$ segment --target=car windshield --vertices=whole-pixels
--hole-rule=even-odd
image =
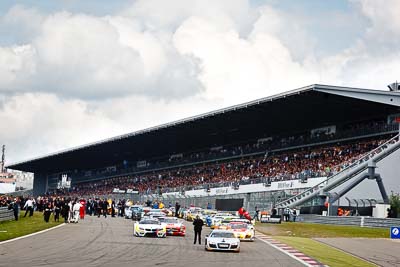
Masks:
[[[180,223],[179,222],[177,219],[171,218],[163,218],[163,222],[172,224],[176,223]]]
[[[231,223],[230,226],[232,229],[238,229],[247,228],[247,224],[245,223]]]
[[[215,232],[211,233],[210,237],[225,238],[233,238],[236,236],[233,233],[229,232]]]
[[[161,223],[157,220],[143,220],[145,221],[141,221],[140,224],[159,224]]]
[[[162,217],[166,215],[164,213],[156,212],[150,212],[146,215],[156,217]]]

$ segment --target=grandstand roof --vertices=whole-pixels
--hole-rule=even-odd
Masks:
[[[65,150],[29,160],[8,165],[7,168],[32,172],[43,173],[90,169],[121,164],[124,160],[135,161],[190,151],[239,142],[286,133],[290,134],[302,132],[310,129],[342,123],[379,118],[389,114],[400,113],[400,93],[396,92],[322,85],[315,84],[283,93],[180,120],[89,144]]]

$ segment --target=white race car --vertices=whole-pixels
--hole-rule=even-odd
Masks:
[[[161,224],[160,220],[154,219],[142,219],[141,221],[134,223],[134,236],[142,237],[147,236],[152,236],[159,237],[163,238],[166,237],[166,226]]]
[[[216,250],[217,251],[229,251],[240,252],[240,241],[235,235],[232,231],[220,230],[213,230],[210,234],[209,236],[206,236],[205,245],[205,250],[210,251]]]
[[[148,218],[157,219],[161,217],[165,217],[167,215],[163,212],[159,211],[151,211],[149,212],[148,212],[144,214],[144,218]]]

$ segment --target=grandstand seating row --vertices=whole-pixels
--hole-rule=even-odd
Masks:
[[[294,179],[318,177],[325,177],[339,171],[356,160],[363,154],[375,148],[385,140],[389,138],[388,136],[379,136],[373,138],[361,139],[349,142],[333,143],[317,146],[309,146],[291,150],[282,150],[275,152],[270,152],[260,155],[245,156],[228,160],[223,160],[199,164],[193,164],[189,166],[153,171],[147,173],[117,176],[113,178],[75,184],[69,193],[83,195],[101,195],[110,194],[114,188],[132,188],[149,193],[174,191],[187,190],[196,187],[202,187],[220,185],[224,183],[255,183],[268,176],[271,182]]]

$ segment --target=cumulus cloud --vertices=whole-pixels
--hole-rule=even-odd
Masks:
[[[179,57],[174,48],[169,45],[168,37],[151,34],[137,27],[134,20],[116,16],[98,17],[82,14],[73,14],[66,12],[59,12],[42,18],[39,31],[31,43],[12,47],[0,47],[3,58],[1,73],[4,78],[0,82],[0,92],[7,90],[23,92],[32,90],[53,93],[67,97],[87,99],[94,99],[108,97],[118,97],[135,94],[148,96],[150,98],[163,98],[192,95],[201,90],[201,84],[196,80],[197,66],[191,57]],[[16,12],[13,8],[5,17],[11,16]],[[24,16],[28,16],[34,12],[24,12]],[[17,50],[27,51],[25,54]],[[31,66],[28,70],[23,66]],[[26,22],[27,18],[20,21]]]
[[[369,23],[366,27],[365,34],[350,46],[346,49],[336,54],[328,56],[319,62],[324,78],[327,83],[379,89],[384,89],[386,85],[398,79],[398,70],[400,66],[398,59],[400,55],[400,44],[399,40],[400,30],[400,19],[395,12],[400,6],[398,1],[367,1],[351,0],[356,4],[361,15],[368,19]]]
[[[400,22],[394,10],[398,10],[398,1],[392,1],[381,5],[375,1],[351,0],[356,11],[368,22],[357,40],[341,51],[322,57],[315,50],[318,45],[318,35],[307,26],[310,22],[306,16],[292,16],[288,10],[280,10],[269,5],[253,5],[247,0],[194,1],[178,0],[167,1],[153,0],[139,0],[120,12],[103,16],[63,11],[47,13],[19,5],[12,8],[0,19],[0,31],[8,33],[8,37],[0,37],[0,119],[8,130],[0,130],[0,139],[8,145],[12,160],[17,160],[159,124],[314,83],[381,88],[395,79],[400,66],[396,59],[400,53],[399,44]]]
[[[357,0],[353,0],[353,2],[361,6],[361,11],[370,21],[371,25],[368,29],[368,37],[377,42],[382,42],[389,43],[394,42],[398,44],[399,43],[400,27],[400,20],[398,12],[400,9],[400,2],[395,0],[390,0],[386,1],[382,0],[367,0],[363,1]]]
[[[24,6],[17,4],[10,9],[3,17],[0,17],[0,32],[4,33],[0,41],[2,42],[13,44],[22,44],[27,42],[31,42],[37,35],[40,31],[41,25],[44,19],[44,15],[34,8],[28,8]]]
[[[178,120],[182,118],[182,110],[188,110],[185,116],[192,116],[206,112],[216,107],[216,103],[200,98],[185,100],[176,100],[168,104],[163,100],[157,100],[150,105],[147,98],[134,96],[124,98],[110,99],[99,102],[90,102],[79,100],[61,99],[53,94],[37,93],[25,93],[10,97],[5,101],[0,100],[2,104],[0,108],[0,118],[1,124],[0,139],[7,147],[7,162],[10,163],[15,161],[44,155],[48,153],[62,150],[66,148],[81,145],[150,127],[156,126],[170,120]]]
[[[0,134],[0,140],[5,141],[9,155],[8,162],[19,159],[42,155],[51,151],[57,151],[69,147],[93,141],[93,136],[100,139],[121,133],[122,129],[118,123],[101,115],[101,111],[91,109],[84,101],[76,100],[62,100],[52,94],[32,93],[25,94],[12,96],[5,101],[0,109],[0,119],[2,127]]]

